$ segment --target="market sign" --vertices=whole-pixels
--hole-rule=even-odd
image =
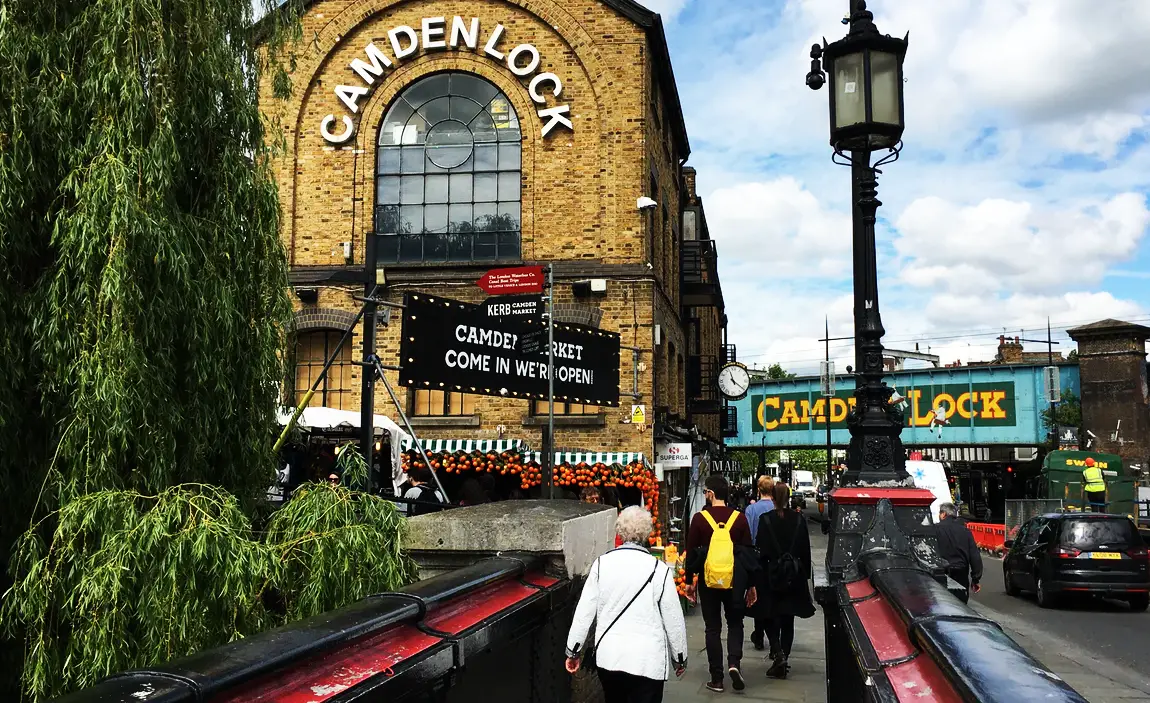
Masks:
[[[487,318],[482,306],[416,293],[406,293],[405,297],[400,350],[400,385],[410,388],[462,392],[481,395],[540,400],[548,400],[548,355],[545,341],[534,353],[523,353],[521,338],[536,335],[543,325]],[[555,400],[560,401],[605,406],[619,406],[620,336],[615,333],[577,325],[555,324],[554,331]]]
[[[482,305],[485,317],[490,320],[509,320],[525,322],[538,322],[541,318],[543,307],[542,295],[527,295],[525,296],[506,296],[487,299]]]
[[[943,407],[948,426],[956,427],[985,426],[1014,426],[1017,422],[1014,382],[1004,382],[943,385],[915,388],[905,391],[906,409],[904,414],[906,427],[930,427],[935,407]],[[794,393],[752,396],[752,430],[759,432],[805,430],[815,427],[824,428],[829,416],[832,429],[845,429],[847,413],[855,406],[854,389],[838,391],[832,399],[809,393]]]
[[[504,64],[513,75],[526,82],[529,96],[538,107],[537,115],[543,123],[541,132],[544,139],[559,125],[573,131],[569,104],[560,104],[547,108],[548,95],[559,100],[563,89],[563,81],[553,72],[538,72],[543,63],[539,50],[531,44],[519,44],[504,51],[504,25],[497,24],[487,32],[482,32],[480,18],[440,17],[423,18],[419,28],[401,24],[387,32],[389,55],[372,41],[364,49],[364,58],[353,59],[348,67],[359,76],[362,85],[335,85],[334,93],[352,115],[360,113],[361,101],[372,93],[387,69],[397,70],[405,59],[418,57],[420,51],[458,52],[465,48],[481,56]],[[330,144],[344,144],[354,136],[357,128],[356,120],[344,113],[338,120],[334,114],[329,114],[321,119],[320,131],[323,138]],[[342,124],[339,132],[331,131],[337,122]]]
[[[692,466],[692,445],[689,443],[656,444],[656,463],[662,464],[665,468],[688,468]]]
[[[541,266],[533,266],[497,269],[493,269],[487,272],[477,281],[477,285],[489,295],[504,295],[535,294],[541,293],[544,289],[545,275]]]

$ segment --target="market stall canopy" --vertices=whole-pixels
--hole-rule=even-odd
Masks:
[[[318,431],[338,429],[357,429],[361,427],[361,414],[357,411],[351,411],[316,406],[305,408],[295,425],[304,431]],[[387,433],[390,439],[392,476],[394,482],[402,476],[401,459],[401,445],[411,442],[411,437],[406,431],[388,417],[376,414],[373,419],[373,428]],[[285,426],[289,423],[294,412],[294,408],[278,411],[278,420],[280,425]]]
[[[519,452],[527,450],[526,444],[520,440],[423,440],[422,445],[424,450],[430,454],[445,453],[453,453],[458,451],[469,452]],[[404,451],[415,449],[413,440],[408,435],[402,442],[402,447]]]
[[[644,453],[600,452],[555,452],[554,465],[577,465],[581,463],[592,465],[599,463],[609,466],[616,465],[629,465],[633,463],[646,464]],[[543,452],[531,452],[524,459],[528,461],[542,462]]]
[[[305,430],[346,429],[353,429],[361,427],[361,414],[357,411],[349,411],[317,406],[305,408],[297,422],[297,426]],[[385,431],[392,435],[393,443],[399,444],[396,439],[410,441],[410,436],[397,424],[385,416],[376,414],[373,420],[374,428]],[[294,408],[281,409],[278,414],[279,425],[286,426],[294,413]]]

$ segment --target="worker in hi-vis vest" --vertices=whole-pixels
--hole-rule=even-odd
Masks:
[[[1085,496],[1093,512],[1104,512],[1106,504],[1106,483],[1102,469],[1098,467],[1092,458],[1086,458],[1086,468],[1082,471]]]

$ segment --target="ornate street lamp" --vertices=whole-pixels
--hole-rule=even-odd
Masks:
[[[880,315],[877,280],[875,234],[876,209],[882,204],[876,199],[878,167],[897,160],[904,128],[903,64],[909,40],[879,34],[864,0],[851,0],[850,32],[838,42],[811,47],[811,69],[806,78],[807,86],[818,91],[830,76],[830,131],[835,163],[852,166],[854,309],[856,350],[856,404],[847,419],[851,437],[843,485],[873,484],[885,481],[908,481],[900,436],[904,416],[888,402],[893,391],[883,383],[883,328]],[[872,166],[871,162],[875,152],[885,152]]]

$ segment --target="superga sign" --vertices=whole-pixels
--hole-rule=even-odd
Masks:
[[[995,382],[989,383],[942,385],[900,390],[906,395],[907,406],[904,411],[905,427],[930,427],[933,409],[942,407],[949,427],[992,426],[1014,426],[1017,422],[1014,382]],[[795,393],[752,396],[752,430],[758,432],[806,430],[815,427],[824,427],[829,413],[832,429],[846,428],[846,418],[849,411],[855,404],[854,389],[844,389],[829,399],[806,393]]]
[[[406,58],[416,56],[419,51],[457,51],[465,48],[487,58],[504,64],[517,78],[528,81],[528,91],[532,100],[539,108],[537,113],[542,122],[542,136],[546,137],[559,125],[573,131],[573,124],[569,118],[570,106],[565,104],[546,107],[548,95],[556,99],[561,98],[563,83],[559,76],[550,72],[537,73],[543,61],[540,52],[532,44],[520,44],[506,51],[504,45],[505,26],[497,24],[488,32],[482,32],[480,19],[456,16],[423,18],[419,29],[406,25],[397,26],[387,33],[387,43],[383,49],[373,42],[364,47],[364,57],[354,59],[349,67],[362,80],[362,85],[337,85],[333,92],[351,114],[329,114],[322,118],[320,126],[321,135],[330,144],[344,144],[354,136],[357,122],[351,115],[358,115],[362,100],[371,94],[386,70],[397,68]]]

